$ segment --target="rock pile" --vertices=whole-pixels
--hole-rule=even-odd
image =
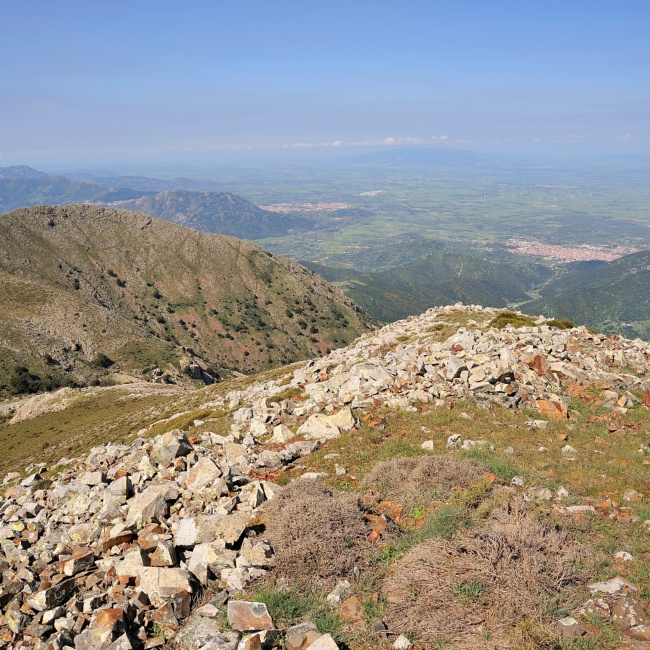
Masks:
[[[215,579],[222,591],[176,637],[190,648],[262,648],[278,633],[261,605],[232,600],[273,564],[273,549],[256,534],[255,522],[260,506],[279,489],[264,477],[313,452],[320,444],[358,426],[354,409],[387,407],[413,410],[418,402],[441,404],[449,398],[470,398],[511,408],[536,406],[546,418],[567,418],[567,388],[596,382],[611,389],[611,409],[624,410],[637,399],[631,391],[645,389],[641,378],[650,370],[650,346],[642,342],[592,334],[582,327],[560,332],[545,326],[500,330],[466,326],[441,343],[434,336],[456,314],[486,321],[496,310],[458,306],[428,311],[422,316],[391,324],[345,348],[293,370],[279,380],[259,381],[200,406],[231,411],[230,433],[225,437],[206,430],[188,435],[176,429],[151,439],[143,429],[133,444],[103,444],[51,481],[40,468],[22,481],[7,476],[5,496],[0,503],[0,566],[2,570],[0,648],[123,650],[163,646],[162,632],[175,629],[189,617],[204,588]],[[337,648],[333,640],[310,629],[287,634],[303,640],[295,648]],[[214,617],[226,608],[233,630],[221,632]],[[258,634],[242,638],[243,631]]]
[[[579,608],[575,615],[583,617],[595,616],[599,618],[609,620],[619,630],[632,639],[639,641],[650,641],[650,620],[645,612],[643,607],[636,598],[639,593],[639,587],[618,576],[606,581],[594,583],[588,586],[592,597]],[[582,627],[574,617],[566,617],[556,622],[555,627],[559,634],[567,638],[578,638],[586,634],[586,630]]]
[[[4,615],[5,633],[0,641],[2,647],[28,647],[54,649],[70,646],[84,650],[130,648],[139,641],[149,648],[157,645],[155,632],[174,626],[188,617],[198,594],[211,578],[220,578],[229,595],[241,592],[250,580],[264,574],[272,555],[269,545],[252,534],[244,535],[260,504],[273,495],[277,487],[264,481],[251,480],[231,458],[240,451],[213,441],[210,432],[192,444],[184,433],[176,429],[151,440],[137,439],[133,444],[103,445],[52,482],[37,472],[7,490],[1,508],[0,546],[3,577],[0,602]]]

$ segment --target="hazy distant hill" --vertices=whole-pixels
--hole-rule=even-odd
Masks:
[[[43,172],[38,171],[26,165],[19,165],[15,166],[0,168],[0,179],[28,179],[41,178],[48,175]]]
[[[525,273],[510,265],[497,264],[464,254],[447,253],[428,256],[378,273],[360,273],[350,269],[331,268],[313,264],[306,265],[323,277],[339,286],[372,316],[383,321],[394,321],[410,315],[420,313],[433,306],[459,302],[496,307],[505,307],[511,303],[521,302],[529,298],[528,292],[533,282],[540,282],[550,276],[551,271],[539,265],[528,265]]]
[[[196,179],[180,177],[169,179],[160,179],[141,176],[111,174],[107,173],[76,172],[63,175],[72,180],[90,182],[117,188],[127,188],[144,192],[158,192],[168,190],[181,190],[200,191],[221,190],[223,184],[206,179]]]
[[[309,221],[301,217],[264,210],[244,199],[228,192],[198,192],[175,190],[169,190],[132,200],[112,203],[114,207],[136,211],[200,230],[248,239],[257,239],[284,235],[291,229],[307,228],[311,225]]]
[[[650,339],[650,251],[641,251],[607,263],[582,267],[564,274],[541,290],[542,298],[522,305],[519,309],[530,314],[541,314],[562,318],[568,318],[578,324],[582,324],[607,333],[622,333],[626,336]]]
[[[105,355],[126,371],[139,371],[178,364],[186,345],[214,367],[250,372],[306,358],[347,343],[366,330],[369,319],[340,291],[290,259],[274,257],[249,242],[188,229],[136,213],[87,205],[72,205],[61,207],[43,206],[19,210],[0,216],[0,385],[16,365],[27,366],[36,374],[66,370],[82,379],[92,375],[92,362]]]
[[[0,213],[23,207],[46,204],[62,204],[78,202],[106,202],[136,198],[142,196],[144,192],[131,189],[102,185],[97,183],[72,180],[63,176],[49,175],[26,166],[0,167]]]
[[[47,204],[92,203],[108,205],[122,209],[139,211],[155,217],[204,231],[247,239],[256,239],[286,235],[290,229],[302,229],[311,227],[312,223],[302,217],[266,211],[238,196],[227,192],[199,191],[178,188],[203,188],[216,185],[210,181],[179,178],[169,181],[136,176],[97,176],[81,173],[75,178],[49,175],[26,166],[0,168],[0,213],[22,207]]]

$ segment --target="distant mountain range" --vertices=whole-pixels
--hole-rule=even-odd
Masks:
[[[346,164],[390,165],[399,167],[425,165],[430,166],[443,165],[447,167],[473,167],[480,164],[484,157],[474,152],[459,150],[449,150],[438,148],[421,146],[423,147],[403,147],[389,148],[385,150],[348,156],[342,159]]]
[[[226,192],[198,192],[178,190],[168,190],[130,200],[111,202],[112,207],[136,211],[175,223],[200,230],[254,240],[269,237],[284,235],[291,229],[303,229],[311,227],[311,222],[301,217],[264,210],[236,195]]]
[[[574,264],[557,270],[502,252],[498,256],[473,250],[458,243],[404,236],[404,241],[358,251],[354,259],[355,269],[344,268],[350,256],[333,253],[325,266],[308,263],[311,269],[339,286],[378,320],[391,321],[422,312],[431,306],[459,302],[498,307],[514,305],[527,312],[569,319],[605,332],[650,339],[649,251],[642,252],[608,263],[593,262]],[[304,216],[264,210],[232,193],[214,190],[219,185],[211,181],[179,178],[170,181],[144,177],[80,172],[69,177],[49,175],[26,166],[0,167],[0,211],[37,204],[82,202],[132,210],[199,230],[253,240],[286,235],[291,231],[309,230],[318,226]],[[402,160],[466,164],[481,164],[481,159],[474,154],[421,148],[386,151],[368,155],[368,160],[383,164],[400,164]],[[583,228],[610,228],[608,221],[573,215],[560,235],[573,236]],[[643,234],[648,228],[637,223],[632,233]]]
[[[205,231],[248,239],[256,239],[286,235],[290,229],[303,229],[311,226],[310,222],[303,217],[263,210],[242,198],[228,192],[206,191],[195,191],[177,187],[202,188],[216,185],[209,181],[195,181],[191,179],[179,179],[168,181],[137,176],[133,177],[93,176],[89,174],[78,174],[76,179],[62,176],[49,175],[26,166],[0,167],[0,213],[23,207],[47,204],[93,203],[140,211],[149,215]]]
[[[21,165],[0,168],[0,180],[19,179],[28,179],[43,178],[48,175],[43,172],[38,171],[28,166]]]
[[[65,374],[83,382],[97,376],[98,370],[111,362],[127,373],[150,373],[155,367],[177,373],[187,356],[220,374],[229,368],[247,373],[310,357],[346,344],[367,330],[372,321],[343,293],[290,259],[272,256],[250,242],[189,229],[136,213],[89,205],[69,205],[64,207],[42,206],[16,210],[0,217],[0,390],[7,389],[12,370],[23,366],[36,375]]]

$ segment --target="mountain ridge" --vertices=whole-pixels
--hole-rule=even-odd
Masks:
[[[45,206],[17,210],[0,218],[0,269],[2,334],[0,359],[6,372],[10,365],[31,365],[43,372],[52,364],[82,378],[92,363],[104,355],[124,369],[178,371],[180,358],[188,356],[188,350],[214,368],[247,372],[307,357],[351,340],[372,323],[353,302],[336,289],[290,259],[272,256],[250,242],[181,227],[146,215],[89,205]]]
[[[110,203],[111,207],[136,211],[161,219],[200,230],[252,240],[285,235],[291,229],[304,228],[310,225],[309,221],[301,217],[264,210],[243,198],[229,192],[200,192],[185,190],[165,190],[154,194],[149,194],[132,200],[114,201]]]

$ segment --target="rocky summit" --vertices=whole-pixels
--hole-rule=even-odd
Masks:
[[[535,432],[577,418],[570,401],[596,386],[603,396],[602,408],[616,417],[649,409],[650,344],[592,333],[583,327],[559,330],[539,318],[532,326],[498,329],[490,325],[498,311],[475,306],[458,305],[434,309],[363,336],[350,346],[237,389],[204,388],[206,398],[196,411],[221,413],[219,418],[195,419],[182,431],[175,417],[148,424],[130,442],[102,444],[83,457],[65,461],[54,473],[40,463],[6,477],[0,508],[0,566],[2,570],[0,648],[120,650],[161,647],[170,642],[183,649],[226,650],[280,647],[317,650],[342,648],[331,633],[310,622],[288,627],[277,622],[264,603],[247,599],[248,589],[274,570],[274,549],[264,535],[264,506],[283,489],[275,481],[284,476],[298,482],[328,477],[324,472],[307,471],[309,457],[345,435],[352,442],[371,412],[419,413],[425,405],[431,413],[458,403],[471,403],[499,413],[523,410],[534,415],[526,423]],[[596,612],[638,642],[650,638],[650,626],[635,583],[621,579],[591,585],[592,597],[583,607],[582,616]],[[563,491],[543,486],[528,486],[520,476],[502,489],[523,492],[526,500],[553,501],[558,512],[580,517],[598,509],[587,503],[562,503]],[[365,647],[413,648],[408,629],[390,629],[374,620]],[[555,620],[553,628],[562,639],[586,634],[579,613]],[[360,608],[349,596],[352,582],[342,581],[328,594],[327,603],[348,611]],[[489,441],[445,434],[445,453],[489,445]],[[624,500],[632,504],[645,496],[632,490]],[[616,517],[627,510],[612,502],[609,514]],[[385,528],[375,526],[369,538],[380,538]],[[580,453],[567,443],[564,457]],[[435,441],[424,440],[421,448],[434,450]],[[394,513],[381,525],[400,520]]]

